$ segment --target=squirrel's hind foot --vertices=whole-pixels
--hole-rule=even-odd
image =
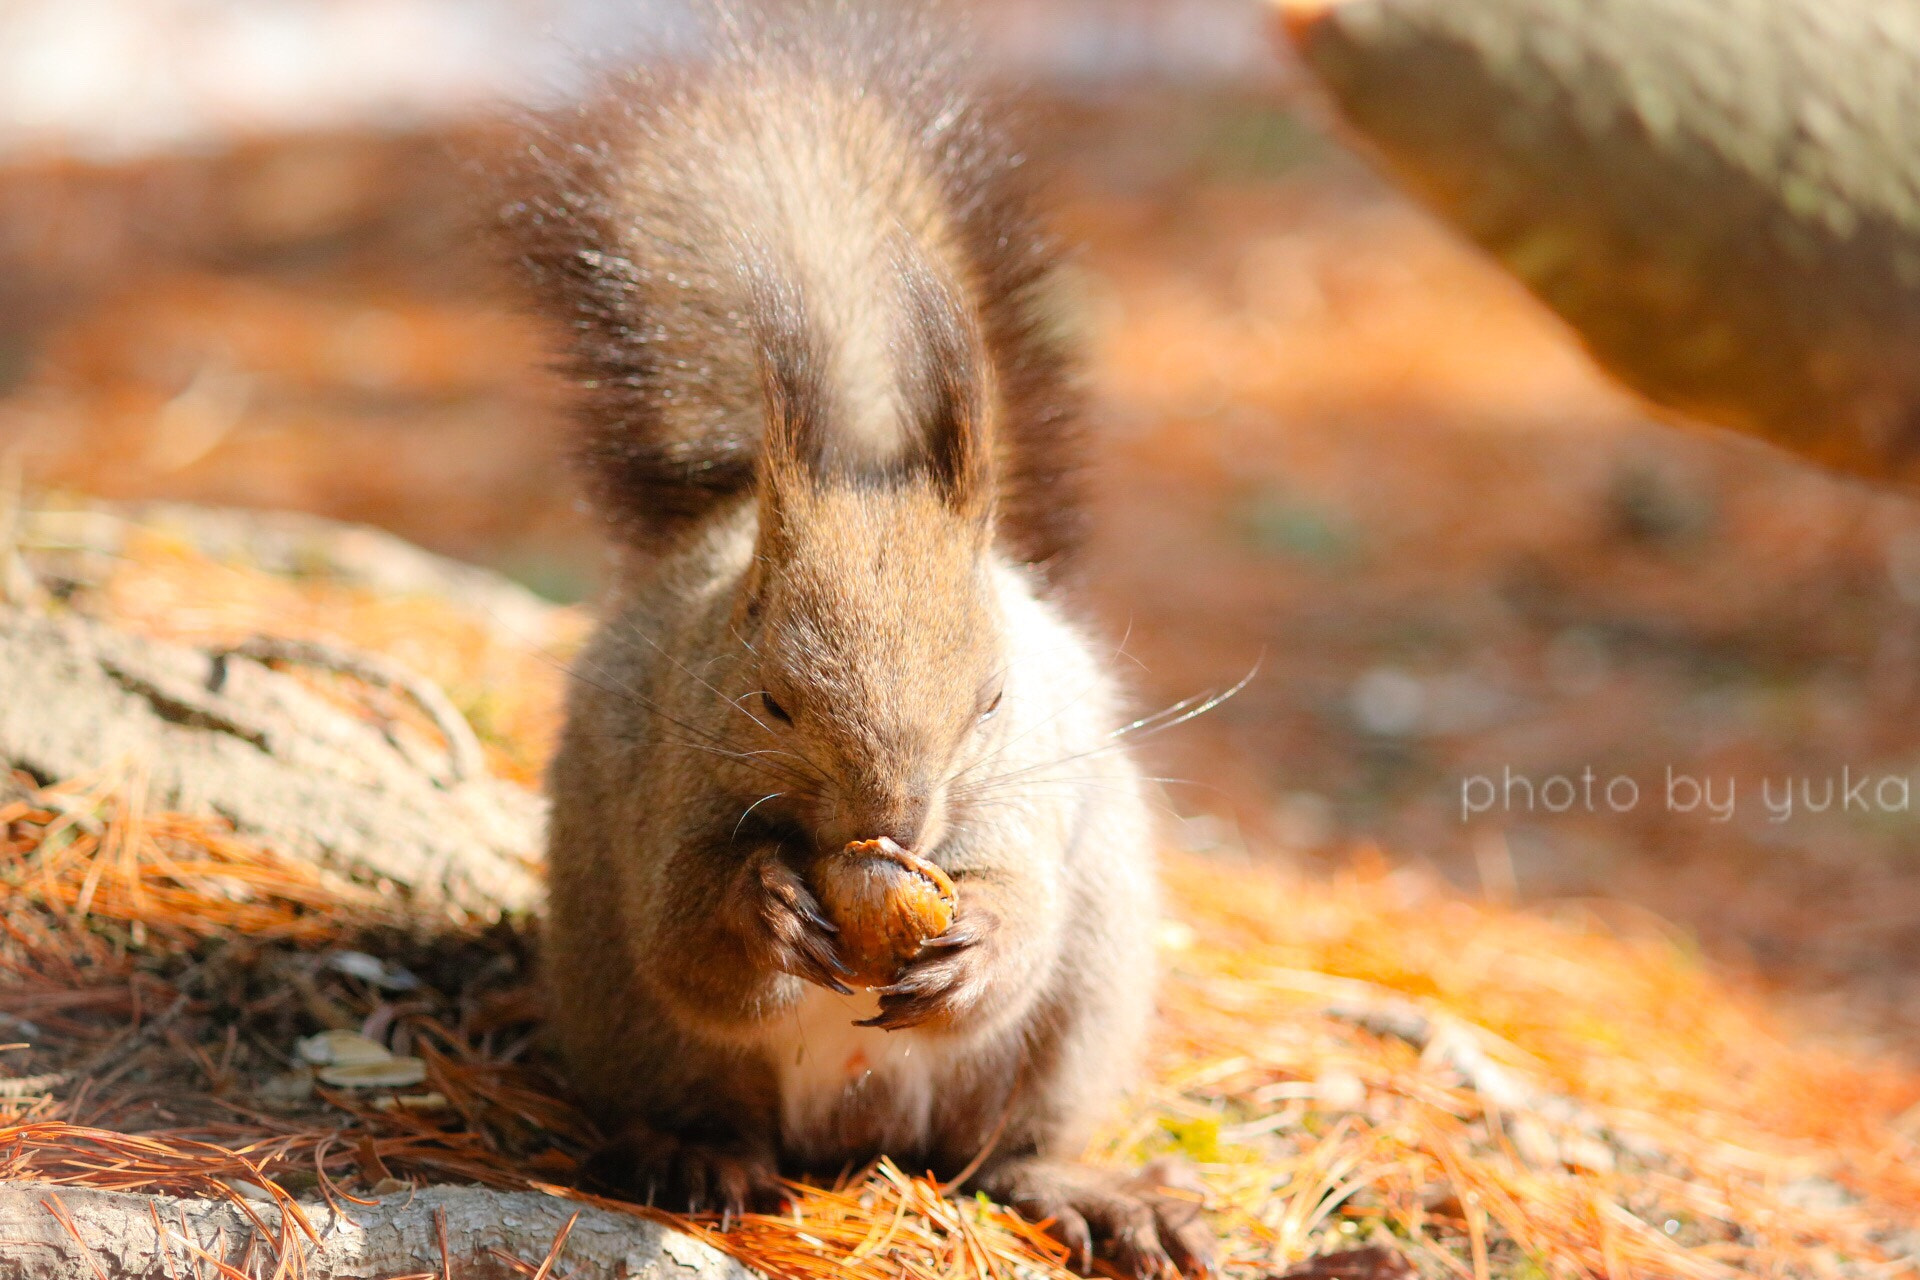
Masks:
[[[1159,1280],[1168,1276],[1211,1277],[1219,1272],[1214,1236],[1200,1214],[1205,1190],[1185,1162],[1169,1159],[1154,1160],[1135,1174],[1040,1159],[1013,1161],[978,1178],[978,1187],[1033,1221],[1052,1220],[1048,1231],[1070,1249],[1069,1265],[1083,1275],[1096,1275],[1096,1267],[1139,1280]]]
[[[624,1130],[589,1157],[584,1170],[587,1181],[651,1206],[674,1212],[719,1213],[724,1231],[743,1213],[780,1213],[789,1205],[789,1195],[780,1180],[773,1155],[740,1143],[683,1138],[639,1124]]]

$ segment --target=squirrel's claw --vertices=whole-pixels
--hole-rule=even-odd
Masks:
[[[964,1016],[986,996],[989,954],[977,948],[991,934],[993,919],[989,913],[962,907],[963,915],[941,935],[924,942],[894,983],[873,989],[880,999],[879,1013],[856,1024],[888,1030],[900,1030],[936,1021],[949,1022]]]
[[[1171,1160],[1154,1161],[1135,1175],[1031,1159],[1012,1162],[980,1179],[979,1189],[1018,1210],[1027,1220],[1049,1222],[1048,1232],[1069,1249],[1068,1265],[1081,1274],[1116,1276],[1129,1280],[1161,1280],[1176,1275],[1198,1280],[1219,1275],[1218,1246],[1201,1213],[1206,1193],[1190,1170]]]
[[[776,953],[785,971],[844,995],[852,994],[852,988],[840,979],[853,976],[851,969],[839,959],[829,938],[803,931],[785,940],[785,951]]]
[[[891,1008],[883,1007],[881,1012],[870,1018],[856,1021],[854,1025],[859,1027],[874,1028],[889,1031],[904,1030],[918,1025],[927,1020],[927,1015],[903,1005]]]
[[[853,995],[853,989],[840,979],[851,974],[847,967],[829,952],[817,952],[809,949],[802,954],[806,964],[805,971],[795,974],[842,995]]]
[[[772,967],[846,996],[854,992],[842,979],[852,977],[852,970],[839,958],[833,938],[839,929],[828,919],[801,877],[781,858],[777,849],[765,848],[749,861],[745,883],[757,902],[751,914],[756,926],[754,932]]]
[[[963,918],[958,920],[942,933],[934,937],[922,941],[916,956],[929,952],[951,952],[973,946],[983,940],[983,934],[970,920]]]
[[[858,1021],[854,1025],[888,1030],[900,1030],[921,1024],[937,1013],[939,988],[911,975],[890,985],[873,988],[874,994],[880,998],[880,1009],[873,1017]]]
[[[591,1185],[640,1197],[645,1204],[677,1212],[717,1212],[724,1232],[747,1212],[779,1212],[791,1199],[781,1183],[771,1154],[745,1143],[703,1141],[662,1132],[640,1124],[623,1131],[590,1156],[585,1170]]]

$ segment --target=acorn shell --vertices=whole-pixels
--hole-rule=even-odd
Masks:
[[[814,886],[831,920],[839,929],[836,942],[841,961],[854,971],[849,983],[863,988],[893,983],[924,941],[942,934],[951,925],[957,904],[956,889],[946,873],[885,837],[849,843],[844,850],[818,863],[813,874]]]

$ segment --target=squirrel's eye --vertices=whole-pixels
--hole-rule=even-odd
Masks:
[[[791,715],[769,694],[763,691],[759,696],[765,711],[780,722],[790,724],[792,723]]]
[[[990,718],[999,710],[1004,694],[1004,689],[996,692],[991,700],[979,716],[979,720],[984,721]]]

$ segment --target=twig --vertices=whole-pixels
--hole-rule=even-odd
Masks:
[[[545,1280],[553,1265],[560,1255],[571,1232],[581,1216],[581,1210],[575,1210],[568,1220],[559,1230],[546,1256],[535,1273],[534,1280]]]
[[[157,1202],[149,1198],[148,1203],[149,1213],[155,1230],[156,1250],[166,1270],[168,1280],[178,1280],[173,1263],[172,1248],[167,1238],[167,1233],[158,1213]]]
[[[48,1198],[40,1202],[72,1237],[81,1250],[84,1258],[99,1280],[108,1280],[107,1274],[100,1264],[92,1248],[86,1243],[66,1206],[57,1193],[50,1193]]]
[[[535,1268],[524,1260],[496,1246],[487,1246],[485,1253],[509,1268],[517,1275],[531,1279],[536,1273]]]

